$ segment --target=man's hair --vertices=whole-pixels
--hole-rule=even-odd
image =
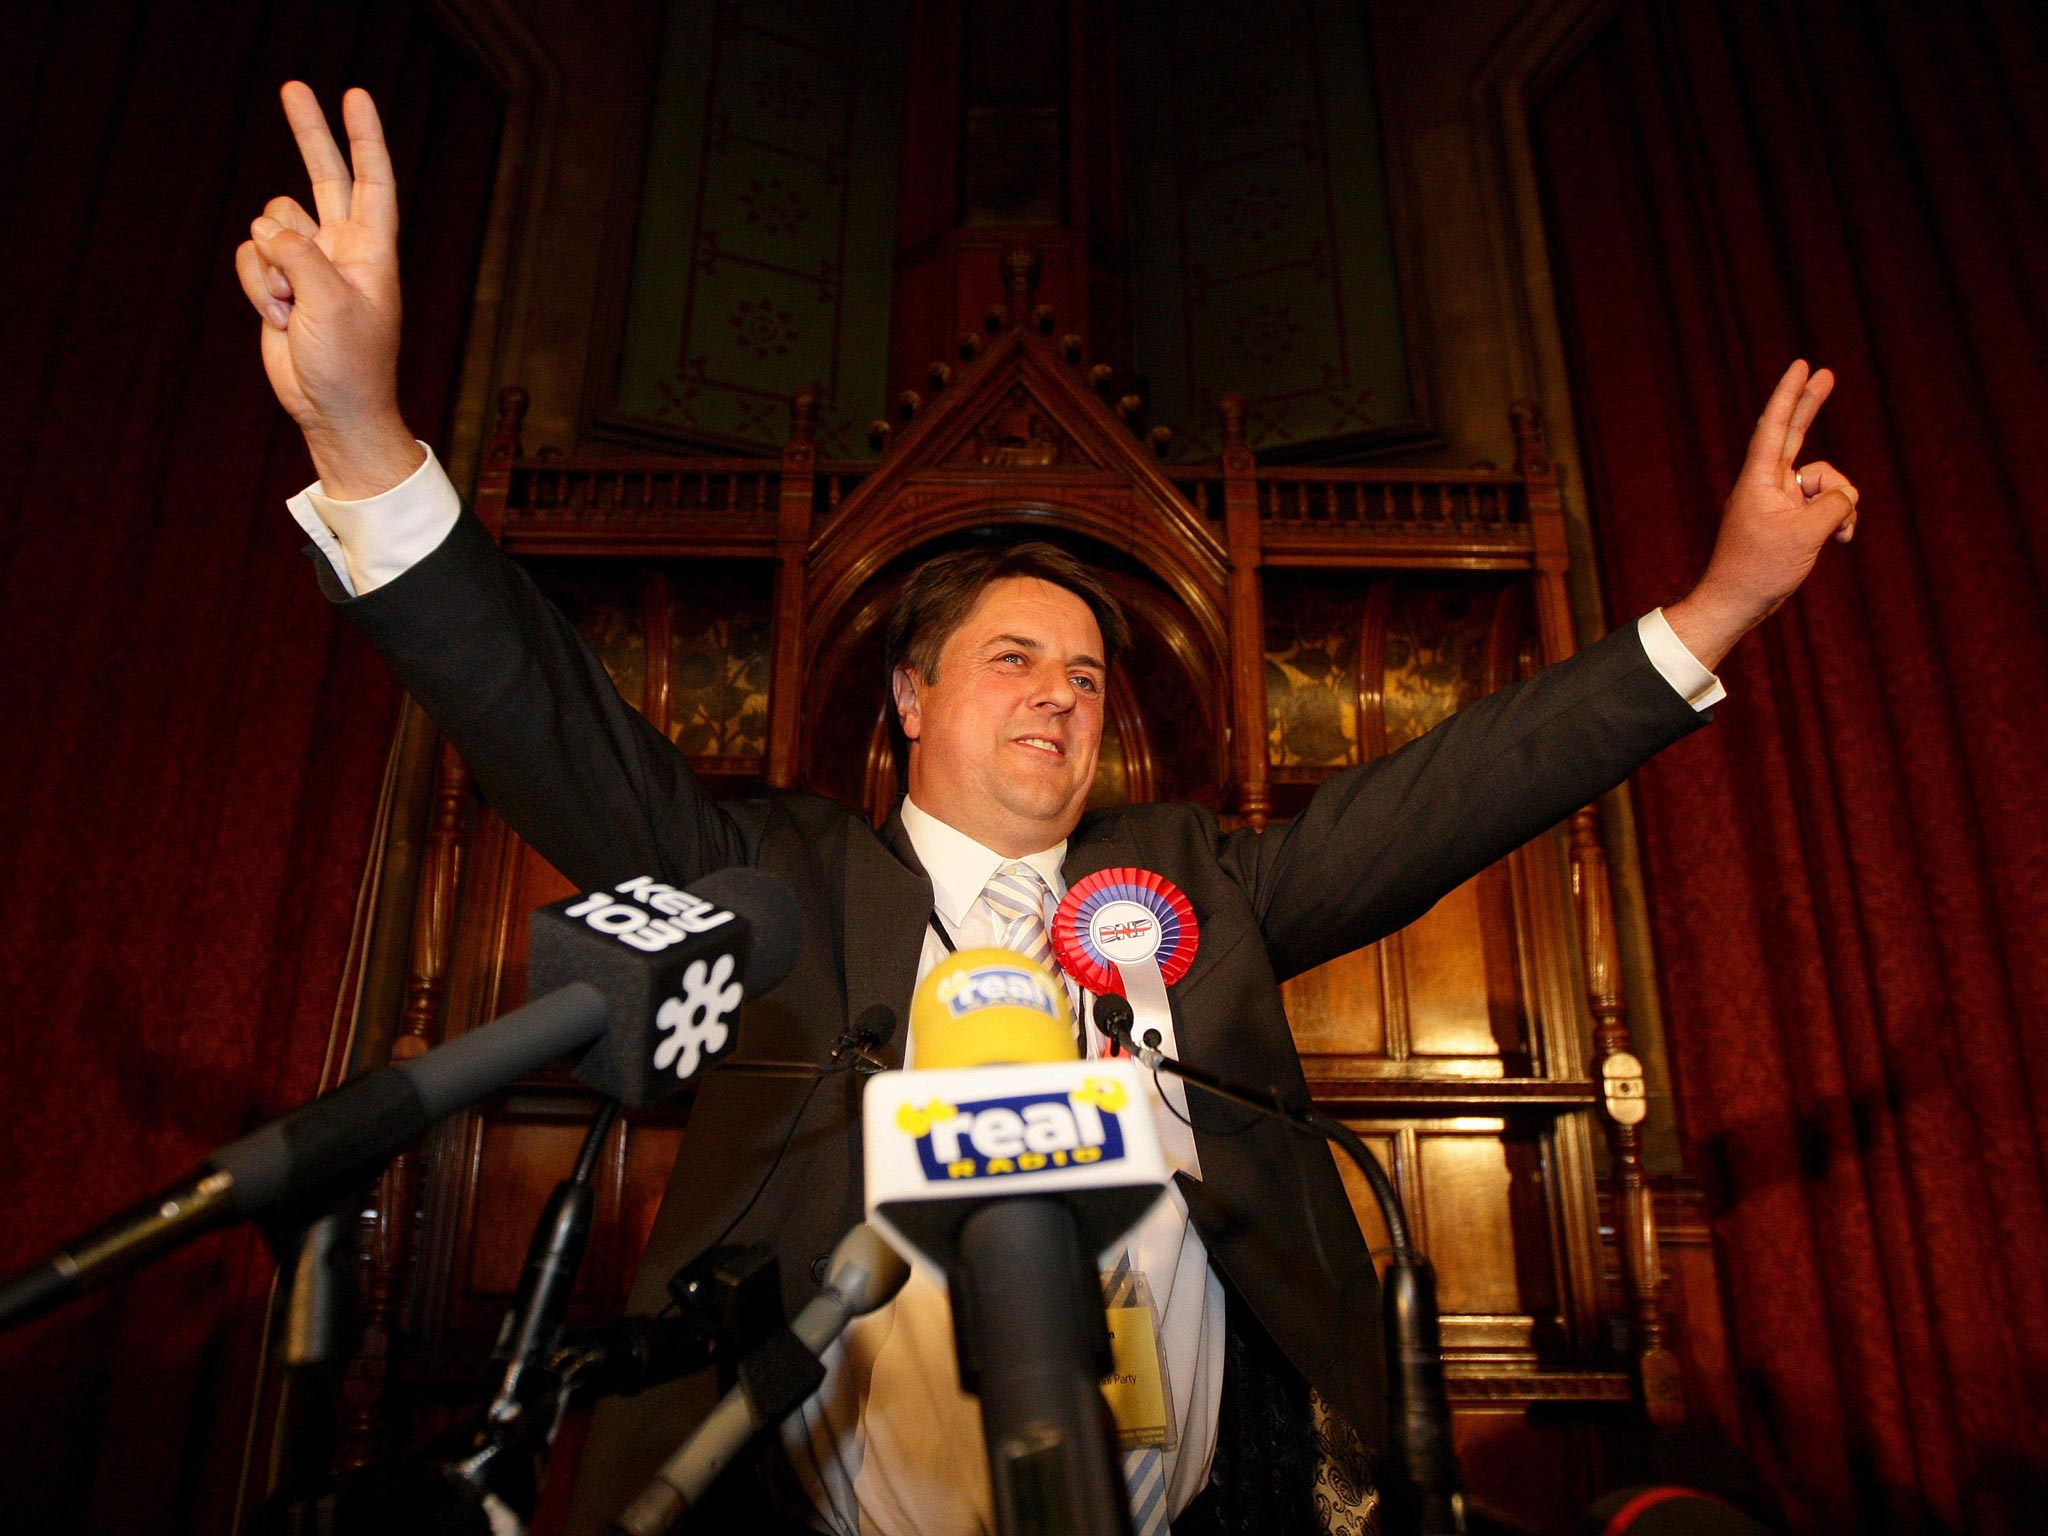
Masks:
[[[884,662],[891,699],[889,718],[900,771],[904,768],[907,745],[893,701],[894,678],[899,667],[907,667],[927,682],[935,680],[942,647],[972,611],[987,586],[1011,577],[1036,578],[1071,591],[1089,606],[1101,633],[1106,668],[1130,647],[1130,630],[1119,602],[1099,576],[1073,554],[1048,542],[1035,541],[1012,545],[976,547],[954,551],[926,561],[912,572],[894,605],[884,633]]]

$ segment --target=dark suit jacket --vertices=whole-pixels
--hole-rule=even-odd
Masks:
[[[868,1005],[882,1002],[907,1017],[932,893],[898,819],[874,833],[862,817],[830,799],[795,793],[721,806],[704,796],[671,743],[617,696],[602,666],[564,619],[467,514],[432,557],[347,607],[466,759],[496,810],[572,881],[587,890],[650,871],[679,884],[738,862],[773,870],[795,891],[806,922],[799,960],[785,983],[744,1008],[736,1055],[703,1080],[633,1294],[634,1310],[659,1309],[666,1279],[718,1233],[751,1196],[836,1034]],[[1106,866],[1135,865],[1162,873],[1188,894],[1201,928],[1198,956],[1171,993],[1182,1054],[1212,1071],[1308,1101],[1277,984],[1416,919],[1445,892],[1619,782],[1637,764],[1702,721],[1649,664],[1632,625],[1527,682],[1498,691],[1396,753],[1329,778],[1300,816],[1262,832],[1224,832],[1204,807],[1153,803],[1088,813],[1072,834],[1063,873],[1070,883]],[[1384,1443],[1385,1399],[1375,1274],[1330,1157],[1283,1127],[1192,1094],[1203,1180],[1183,1184],[1212,1261],[1298,1370],[1373,1445]],[[775,1244],[792,1309],[813,1291],[812,1265],[862,1213],[857,1080],[845,1075],[824,1083],[740,1238]],[[607,1406],[585,1458],[584,1497],[623,1502],[695,1421],[686,1384]]]

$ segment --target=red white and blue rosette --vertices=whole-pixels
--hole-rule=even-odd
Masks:
[[[1195,958],[1200,930],[1188,898],[1177,886],[1156,873],[1130,866],[1099,871],[1074,884],[1058,907],[1052,927],[1052,943],[1061,966],[1091,993],[1129,995],[1125,983],[1126,969],[1156,966],[1160,981],[1169,986],[1183,977]]]

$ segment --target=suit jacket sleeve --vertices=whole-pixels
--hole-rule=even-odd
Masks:
[[[589,890],[646,872],[686,882],[717,868],[753,861],[750,840],[738,822],[704,794],[675,745],[619,696],[603,665],[566,618],[498,548],[467,509],[439,548],[401,575],[359,598],[346,599],[324,558],[314,557],[324,587],[357,622],[461,754],[497,812],[573,883]]]
[[[1218,849],[1226,865],[1249,894],[1276,972],[1281,980],[1384,936],[1420,916],[1454,887],[1619,783],[1638,764],[1711,718],[1693,709],[1654,668],[1630,624],[1574,657],[1481,699],[1397,752],[1328,778],[1300,816],[1259,833],[1247,830],[1224,835]]]

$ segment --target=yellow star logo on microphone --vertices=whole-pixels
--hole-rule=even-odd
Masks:
[[[899,1127],[915,1139],[928,1135],[934,1123],[948,1121],[958,1116],[957,1108],[941,1099],[934,1099],[921,1109],[911,1104],[900,1105],[896,1117]]]
[[[1122,1082],[1089,1077],[1079,1088],[1072,1090],[1071,1096],[1075,1101],[1094,1105],[1106,1113],[1115,1114],[1124,1109],[1127,1103],[1127,1094]]]

